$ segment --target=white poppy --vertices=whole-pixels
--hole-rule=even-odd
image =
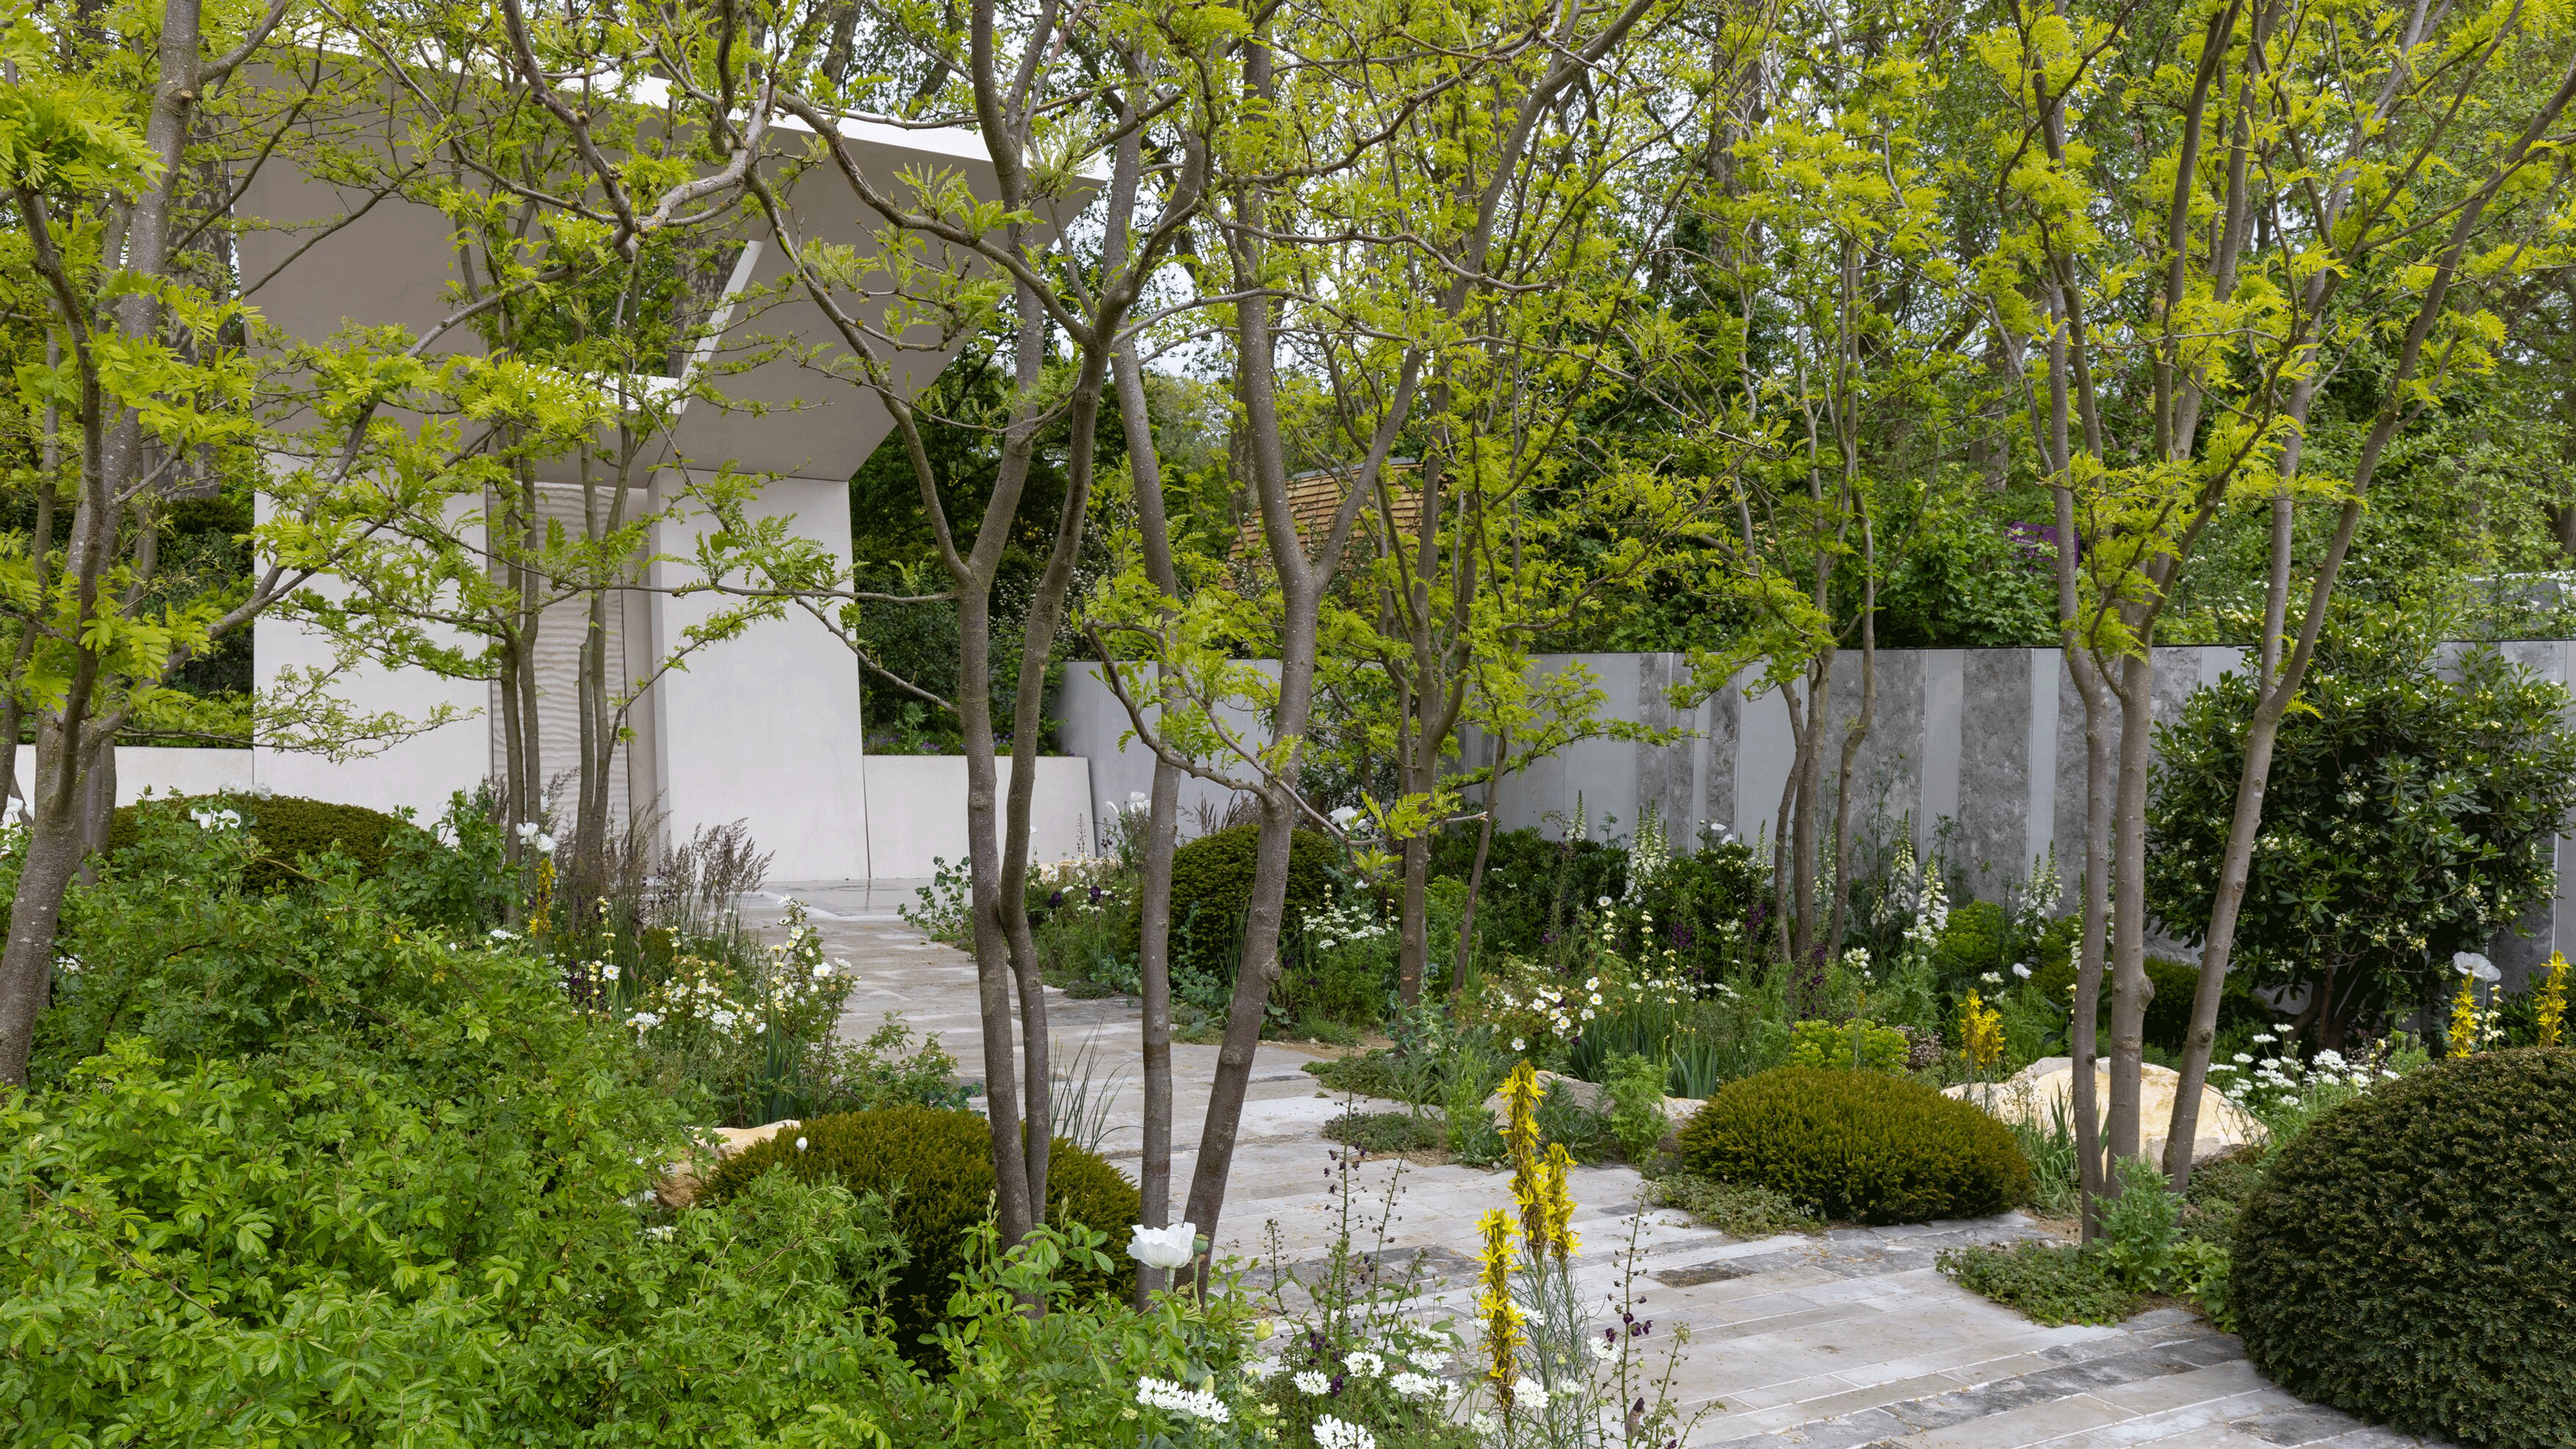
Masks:
[[[1127,1250],[1130,1257],[1147,1267],[1169,1270],[1187,1265],[1195,1256],[1195,1226],[1185,1221],[1160,1229],[1149,1228],[1141,1224],[1131,1226],[1131,1241]]]

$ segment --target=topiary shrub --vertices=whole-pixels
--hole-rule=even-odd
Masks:
[[[2576,1050],[2528,1048],[2440,1062],[2327,1111],[2282,1148],[2236,1220],[2230,1290],[2249,1357],[2264,1373],[2295,1393],[2410,1432],[2477,1446],[2564,1446],[2576,1421]]]
[[[1217,831],[1180,847],[1173,855],[1170,958],[1175,973],[1189,971],[1229,979],[1236,963],[1242,924],[1250,903],[1259,825],[1249,824]],[[1292,832],[1285,916],[1286,928],[1292,931],[1305,912],[1324,903],[1331,883],[1330,867],[1338,852],[1330,838],[1317,831]],[[1140,931],[1132,911],[1130,940]]]
[[[911,1254],[887,1297],[899,1345],[917,1356],[919,1340],[945,1315],[955,1273],[962,1270],[968,1233],[990,1213],[995,1184],[987,1119],[973,1112],[905,1106],[819,1117],[726,1159],[708,1179],[704,1190],[717,1201],[730,1201],[763,1173],[781,1167],[803,1181],[833,1180],[855,1194],[877,1193],[890,1199],[893,1222]],[[1050,1224],[1077,1223],[1110,1235],[1115,1274],[1078,1270],[1067,1275],[1078,1291],[1123,1294],[1130,1283],[1122,1235],[1141,1215],[1139,1190],[1105,1160],[1059,1137],[1053,1143],[1048,1181]]]
[[[1872,1072],[1784,1066],[1721,1087],[1681,1131],[1678,1151],[1686,1168],[1704,1177],[1759,1184],[1815,1205],[1827,1216],[1876,1224],[1988,1215],[2026,1199],[2031,1172],[2010,1130],[1988,1113],[1919,1082]]]
[[[264,893],[307,878],[297,864],[298,858],[334,850],[356,862],[364,879],[382,876],[397,832],[416,829],[396,817],[368,808],[300,797],[244,793],[188,797],[156,797],[114,810],[108,844],[111,853],[130,847],[139,839],[137,811],[164,811],[175,817],[199,810],[228,809],[241,815],[243,829],[257,839],[261,855],[242,874],[245,887]]]

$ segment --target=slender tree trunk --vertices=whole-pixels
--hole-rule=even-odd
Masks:
[[[1489,747],[1488,775],[1477,847],[1470,869],[1455,953],[1450,992],[1453,1002],[1460,1007],[1467,1005],[1466,988],[1473,951],[1475,916],[1490,855],[1490,848],[1497,826],[1503,761],[1509,757],[1508,730],[1495,735]]]
[[[1871,572],[1864,578],[1861,624],[1861,660],[1862,690],[1860,706],[1845,734],[1839,761],[1832,836],[1832,857],[1835,869],[1826,946],[1828,954],[1839,952],[1844,938],[1849,891],[1848,835],[1855,762],[1873,722],[1876,689],[1874,617],[1875,601],[1875,564],[1868,523],[1864,521],[1864,562]]]
[[[1171,886],[1177,837],[1180,770],[1158,753],[1149,799],[1147,831],[1140,887],[1139,967],[1142,1014],[1143,1097],[1142,1152],[1139,1180],[1143,1226],[1169,1227],[1173,1113],[1169,957]],[[1147,572],[1167,598],[1177,598],[1179,587],[1169,545],[1168,519],[1141,371],[1132,346],[1122,346],[1113,356],[1113,376],[1134,486]],[[1139,1267],[1135,1293],[1138,1308],[1166,1280],[1165,1270]],[[1156,698],[1166,698],[1174,682],[1168,666],[1156,664]]]
[[[2149,985],[2144,969],[2145,905],[2145,817],[2148,777],[2152,766],[2153,670],[2151,638],[2143,638],[2119,662],[2122,680],[2115,693],[2121,710],[2113,825],[2112,980],[2110,1095],[2106,1148],[2113,1164],[2141,1155],[2141,1075],[2144,1019]]]

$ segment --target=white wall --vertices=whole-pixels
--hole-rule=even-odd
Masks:
[[[869,864],[856,874],[881,879],[927,878],[933,874],[935,859],[953,866],[967,857],[966,760],[964,756],[905,756],[865,755]],[[1093,774],[1087,758],[1053,756],[1039,758],[1032,805],[1031,860],[1050,861],[1093,853],[1098,806],[1091,799]],[[999,758],[998,787],[1007,795],[1013,761]],[[771,877],[783,880],[799,879],[774,866]]]
[[[770,876],[793,882],[869,877],[858,664],[851,652],[820,621],[794,609],[690,656],[646,693],[656,779],[672,837],[685,838],[701,826],[741,820],[760,848],[773,853]],[[782,478],[768,484],[748,510],[754,518],[792,516],[791,531],[826,548],[844,570],[850,559],[847,481]],[[713,593],[667,599],[654,622],[649,653],[663,656],[683,643],[686,630],[717,615],[735,601]],[[656,552],[686,557],[710,522],[693,513],[666,521],[657,528]],[[667,558],[653,564],[650,583],[659,588],[680,587],[701,577],[686,563]]]
[[[116,750],[117,804],[132,804],[148,790],[159,796],[205,794],[223,790],[250,789],[255,778],[253,751],[244,749],[121,746]],[[22,790],[34,771],[34,747],[30,743],[17,746],[16,777]]]

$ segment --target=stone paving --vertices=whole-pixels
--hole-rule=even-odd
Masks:
[[[1626,1277],[1662,1341],[1686,1335],[1673,1390],[1693,1421],[1689,1449],[2084,1449],[2247,1449],[2309,1445],[2353,1449],[2428,1445],[2302,1402],[2265,1381],[2244,1358],[2237,1340],[2182,1309],[2150,1310],[2118,1326],[2043,1328],[1950,1282],[1933,1265],[1943,1247],[2045,1236],[2042,1227],[2017,1213],[1981,1220],[1738,1240],[1641,1203],[1642,1179],[1627,1167],[1595,1166],[1574,1172],[1583,1291],[1615,1295]],[[1258,1053],[1223,1221],[1212,1235],[1220,1251],[1296,1273],[1320,1262],[1344,1226],[1385,1272],[1419,1273],[1433,1310],[1464,1305],[1475,1217],[1509,1201],[1503,1177],[1479,1169],[1375,1159],[1338,1169],[1318,1128],[1349,1105],[1301,1069],[1315,1054],[1267,1042]],[[848,959],[859,978],[841,1029],[862,1038],[890,1011],[942,1041],[970,1078],[982,1075],[971,959],[903,924],[895,912],[919,882],[775,885],[746,906],[753,924],[774,924],[788,896],[804,902],[831,955]],[[1077,1000],[1047,991],[1057,1062],[1087,1041],[1099,1080],[1119,1079],[1103,1152],[1132,1172],[1138,1152],[1137,1004],[1130,998]],[[1175,1193],[1185,1193],[1216,1047],[1175,1045]]]

